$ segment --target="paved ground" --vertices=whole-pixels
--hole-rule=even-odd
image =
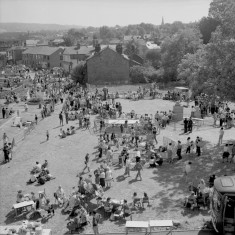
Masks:
[[[1,165],[0,179],[0,203],[1,207],[0,220],[0,224],[15,224],[20,222],[24,217],[14,218],[11,205],[15,203],[17,190],[22,189],[24,193],[37,192],[44,189],[53,202],[53,194],[56,190],[58,185],[62,185],[67,195],[71,192],[72,187],[77,185],[78,178],[76,178],[76,174],[84,167],[84,157],[87,152],[92,155],[92,162],[91,166],[92,170],[96,169],[98,162],[96,158],[97,144],[97,136],[88,131],[78,130],[75,135],[62,139],[58,137],[60,127],[58,115],[62,106],[58,105],[53,115],[40,122],[31,135],[26,137],[25,141],[18,145],[15,151],[13,160],[8,164]],[[172,165],[164,164],[160,169],[144,169],[143,174],[143,181],[135,181],[135,172],[131,172],[131,178],[123,178],[124,169],[117,168],[113,168],[114,182],[111,188],[105,194],[118,199],[127,199],[130,203],[133,192],[137,192],[138,196],[143,196],[143,192],[147,192],[152,199],[151,206],[141,210],[134,211],[133,220],[166,219],[171,219],[178,220],[184,229],[197,229],[201,228],[205,221],[210,219],[208,211],[202,210],[193,212],[184,210],[182,206],[182,202],[187,193],[187,185],[183,176],[184,162],[190,159],[193,163],[192,165],[193,169],[190,179],[197,184],[200,178],[208,179],[209,174],[214,173],[218,175],[233,174],[232,165],[226,163],[221,165],[221,148],[213,148],[218,140],[218,135],[219,129],[211,126],[212,120],[207,117],[206,122],[207,125],[189,135],[194,139],[199,135],[208,143],[203,150],[203,156],[197,159],[194,154],[187,156],[183,155],[183,160]],[[123,111],[130,111],[135,108],[136,113],[155,113],[157,109],[158,111],[172,109],[173,103],[169,101],[156,100],[150,101],[138,101],[120,100],[123,105]],[[44,186],[26,185],[26,182],[29,178],[29,172],[34,165],[36,161],[42,162],[47,158],[50,171],[57,179],[47,182]],[[44,224],[44,228],[51,228],[54,234],[62,234],[66,233],[67,215],[61,214],[61,210],[57,209],[54,217]],[[162,137],[166,136],[176,140],[181,139],[184,143],[188,135],[182,134],[182,126],[177,124],[175,132],[173,124],[169,126],[158,135],[159,144],[162,144]],[[124,232],[124,222],[120,221],[109,222],[107,218],[103,218],[100,227],[100,233],[113,232]],[[225,131],[224,141],[234,139],[235,133],[235,128]],[[88,225],[84,233],[92,233],[92,228]],[[29,113],[34,113],[37,108],[29,106]],[[46,131],[49,130],[50,136],[50,140],[46,142]],[[68,124],[64,129],[71,124],[77,126],[79,124],[75,121]],[[8,132],[9,126],[4,128]],[[0,128],[0,136],[2,136],[2,131]],[[185,110],[186,114],[190,110]]]

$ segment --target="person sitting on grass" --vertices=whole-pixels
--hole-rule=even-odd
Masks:
[[[37,178],[35,174],[31,172],[30,174],[30,178],[28,182],[29,184],[33,183],[37,181]]]
[[[136,192],[134,192],[133,195],[132,200],[133,198],[133,208],[137,207],[135,206],[140,206],[140,201],[142,200],[138,197]]]
[[[38,162],[36,162],[36,164],[33,168],[31,172],[34,173],[40,173],[41,171],[41,164]]]
[[[151,168],[152,166],[152,168],[156,167],[156,161],[154,156],[152,155],[150,158],[149,164]]]
[[[127,203],[127,201],[128,200],[124,199],[124,204],[122,206],[122,212],[124,220],[125,218],[130,216],[132,221],[132,214],[130,208]]]
[[[144,195],[142,201],[142,206],[144,209],[144,203],[148,203],[148,207],[149,205],[149,198],[146,192],[144,192]]]

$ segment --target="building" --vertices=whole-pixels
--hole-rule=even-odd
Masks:
[[[0,52],[0,69],[6,66],[7,62],[7,52]]]
[[[130,79],[129,74],[130,67],[133,65],[140,65],[136,62],[130,60],[126,55],[122,54],[122,49],[117,52],[117,51],[108,46],[103,49],[99,51],[97,51],[86,60],[87,68],[87,73],[88,83],[93,84],[124,84],[129,83]]]
[[[25,46],[28,47],[33,47],[37,46],[37,45],[40,40],[39,40],[29,39],[31,40],[26,40],[25,42]]]
[[[2,39],[4,40],[0,40],[0,52],[5,51],[5,52],[10,48],[14,46],[22,46],[23,44],[24,43],[20,40],[15,39],[13,40],[9,39],[9,40]]]
[[[39,46],[41,47],[33,47],[29,48],[22,53],[23,57],[23,63],[27,66],[34,68],[46,68],[50,69],[54,67],[61,67],[62,63],[63,55],[63,49],[58,47],[43,47]]]
[[[12,48],[8,49],[7,54],[8,63],[11,64],[18,64],[22,63],[22,54],[24,50],[25,52],[26,48],[21,46],[16,46],[14,47],[10,47]]]
[[[66,70],[64,71],[70,72],[75,66],[79,64],[80,61],[85,61],[94,51],[94,49],[91,45],[90,47],[77,45],[78,46],[71,47],[67,47],[64,49],[63,56],[62,67]]]

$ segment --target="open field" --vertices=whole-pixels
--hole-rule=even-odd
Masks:
[[[88,131],[78,130],[76,134],[63,139],[58,137],[60,127],[58,115],[62,105],[57,105],[54,114],[39,123],[31,134],[27,136],[24,142],[20,143],[14,151],[13,160],[8,164],[1,165],[0,177],[1,181],[0,184],[0,224],[16,224],[25,218],[21,217],[14,217],[12,211],[12,206],[16,200],[16,194],[18,190],[22,189],[24,193],[37,192],[44,189],[53,203],[53,194],[61,184],[67,195],[70,193],[73,186],[77,186],[78,180],[75,175],[81,171],[84,166],[84,157],[86,153],[91,153],[91,167],[94,171],[100,162],[96,160],[97,142],[97,136]],[[187,184],[183,177],[184,163],[190,159],[193,162],[191,175],[189,177],[196,185],[201,178],[208,180],[209,175],[213,173],[219,176],[225,174],[229,175],[234,173],[232,164],[227,163],[221,164],[222,147],[215,147],[218,140],[219,133],[219,129],[211,127],[212,121],[211,117],[207,117],[205,121],[206,125],[194,131],[190,136],[193,140],[199,135],[206,143],[202,156],[199,158],[194,154],[187,156],[183,153],[183,160],[171,165],[165,162],[161,168],[154,169],[144,169],[143,174],[143,181],[135,181],[135,172],[131,171],[131,177],[127,178],[123,178],[124,168],[113,167],[114,181],[111,188],[105,192],[105,195],[118,199],[126,199],[130,202],[134,191],[141,197],[145,191],[152,199],[151,206],[141,210],[134,211],[133,220],[166,219],[171,219],[180,221],[183,229],[195,228],[199,229],[210,217],[207,210],[191,211],[185,211],[182,205],[182,200],[188,195]],[[173,108],[174,103],[170,101],[157,100],[151,100],[131,101],[130,100],[117,100],[122,103],[124,112],[128,112],[133,109],[139,114],[151,113],[153,114],[157,111],[168,111]],[[43,162],[46,158],[49,163],[49,170],[56,178],[42,186],[26,185],[26,182],[29,178],[29,172],[34,165],[36,161]],[[57,209],[54,217],[44,224],[44,228],[51,228],[54,234],[63,234],[67,232],[66,226],[68,215],[61,214],[61,209]],[[160,146],[164,135],[175,140],[181,140],[184,144],[189,135],[182,134],[182,125],[178,123],[175,130],[172,124],[162,131],[158,137],[159,144]],[[103,217],[100,227],[100,232],[124,232],[124,223],[120,221],[116,221],[112,222]],[[235,129],[225,130],[224,141],[234,139],[235,133]],[[77,121],[71,121],[64,129],[71,125],[79,126]],[[88,225],[84,232],[87,233],[92,233],[92,227]],[[46,143],[46,131],[49,130],[50,136],[50,140]],[[185,114],[189,113],[190,109],[185,109]],[[94,207],[95,200],[91,201]],[[2,131],[0,128],[0,134],[2,137]]]

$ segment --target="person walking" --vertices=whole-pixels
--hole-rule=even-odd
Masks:
[[[60,123],[60,125],[64,126],[63,125],[63,117],[62,110],[59,115]]]
[[[222,144],[224,133],[223,127],[221,127],[219,134],[219,138],[218,145],[219,147],[221,143]]]
[[[89,154],[87,153],[85,157],[85,166],[82,172],[86,171],[84,170],[87,169],[88,169],[88,172],[90,172],[89,159]]]
[[[95,235],[99,235],[98,226],[99,221],[100,219],[100,215],[94,210],[93,211],[92,225],[93,229]]]
[[[142,182],[141,170],[143,170],[143,168],[140,162],[138,162],[140,161],[136,162],[135,168],[137,172],[135,180],[139,179],[137,178],[139,177]]]

